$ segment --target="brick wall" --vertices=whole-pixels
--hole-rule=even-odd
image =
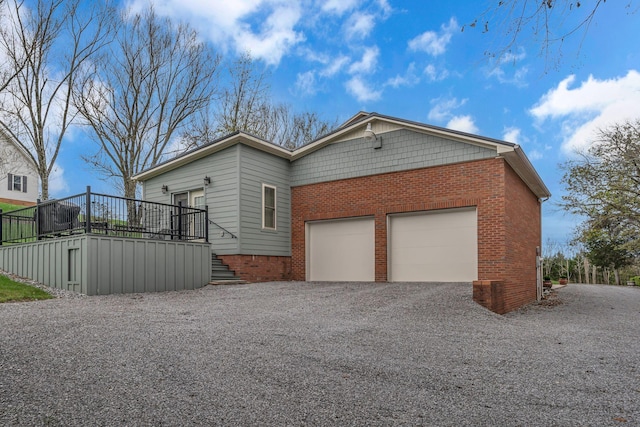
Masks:
[[[502,159],[489,159],[463,163],[348,179],[296,187],[292,188],[292,279],[305,280],[305,221],[373,215],[375,219],[375,270],[376,281],[387,281],[387,214],[476,206],[478,211],[478,246],[479,258],[478,269],[479,279],[499,279],[505,274],[505,230],[503,221],[505,208],[504,195],[504,163]]]
[[[291,276],[293,280],[305,280],[305,221],[365,216],[373,216],[375,220],[375,281],[387,281],[387,214],[476,206],[478,218],[478,280],[500,280],[504,287],[504,301],[499,304],[506,312],[535,299],[535,247],[540,244],[540,208],[536,198],[502,158],[493,158],[462,163],[306,185],[292,188],[292,245]]]
[[[13,199],[3,198],[0,197],[0,202],[5,203],[21,206],[34,206],[36,203],[28,201],[18,200]]]
[[[507,312],[505,309],[505,302],[506,298],[504,293],[505,289],[503,281],[491,280],[478,280],[473,282],[473,300],[488,309],[499,314],[503,314]]]
[[[505,312],[512,310],[536,299],[536,247],[541,245],[541,206],[537,198],[511,168],[506,164],[505,176],[506,184],[506,244],[506,263],[507,269],[504,274],[505,292]]]
[[[243,255],[218,255],[224,264],[228,265],[230,269],[235,271],[238,276],[243,280],[250,282],[259,282],[276,281],[291,280],[291,258],[284,256]]]

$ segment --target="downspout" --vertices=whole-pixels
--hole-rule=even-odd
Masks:
[[[536,270],[537,274],[536,277],[537,281],[536,283],[537,295],[537,300],[539,303],[542,299],[543,291],[543,264],[542,243],[541,241],[538,247],[536,258]],[[539,215],[542,229],[542,204],[548,200],[549,200],[550,196],[543,199],[538,198],[540,209]]]

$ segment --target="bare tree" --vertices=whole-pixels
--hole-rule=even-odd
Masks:
[[[0,56],[0,93],[5,90],[12,81],[22,70],[26,64],[26,55],[24,53],[11,62],[15,65],[11,66],[3,57],[4,55]],[[5,6],[5,0],[0,0],[0,28],[4,28],[4,30],[0,30],[0,32],[6,32],[5,23],[4,21],[7,16],[7,9]],[[14,50],[18,54],[23,53],[22,50]],[[32,50],[33,46],[29,46],[28,51]],[[11,52],[5,52],[2,54],[11,54]]]
[[[105,176],[117,179],[121,185],[125,197],[134,198],[136,194],[136,184],[132,178],[135,174],[158,163],[165,153],[168,146],[185,126],[209,105],[216,92],[216,81],[219,57],[213,54],[208,46],[199,39],[197,33],[186,25],[173,23],[169,18],[160,18],[151,7],[137,14],[122,13],[115,41],[94,63],[94,67],[76,87],[74,104],[90,128],[101,149],[95,154],[83,158]]]
[[[27,55],[23,55],[18,61],[13,61],[18,67],[9,67],[9,65],[0,55],[0,93],[6,89],[6,88],[16,76],[24,67],[26,63],[24,57]],[[5,0],[0,0],[0,27],[5,27],[4,19],[5,19],[7,11],[5,5]]]
[[[516,49],[523,37],[531,36],[540,46],[540,54],[546,58],[547,63],[560,60],[562,45],[569,38],[583,33],[583,38],[589,31],[591,25],[599,11],[606,4],[606,0],[596,0],[584,3],[578,0],[496,0],[491,2],[490,6],[471,23],[462,27],[481,28],[483,33],[496,33],[503,37],[497,49],[485,51],[485,55],[502,59],[509,58],[511,53]],[[631,7],[633,0],[626,0],[626,6],[627,14],[632,14],[637,11]]]
[[[187,133],[184,141],[187,149],[195,147],[237,131],[243,131],[287,148],[295,148],[318,137],[327,133],[339,125],[338,121],[331,122],[323,119],[315,112],[296,112],[287,104],[277,104],[272,101],[268,82],[269,74],[254,61],[249,54],[245,52],[227,67],[228,84],[223,91],[220,101],[213,110],[202,116],[195,127]]]
[[[247,52],[241,56],[228,67],[228,72],[230,79],[230,84],[224,91],[216,116],[216,133],[225,134],[240,130],[259,136],[264,134],[266,123],[270,114],[269,108],[270,94],[270,87],[266,80],[268,76],[264,69],[259,70],[256,64]]]
[[[100,2],[80,8],[80,0],[64,0],[39,1],[33,10],[20,1],[10,0],[6,3],[4,20],[5,24],[0,31],[0,48],[6,61],[5,66],[10,78],[5,83],[0,98],[0,127],[18,142],[29,154],[36,164],[42,187],[42,199],[49,199],[49,178],[65,136],[74,121],[75,113],[71,104],[71,92],[81,67],[101,48],[108,42],[109,27],[108,14],[104,13],[106,6]]]
[[[282,133],[273,139],[280,141],[280,144],[287,148],[293,149],[318,138],[328,133],[339,126],[339,122],[337,119],[332,122],[323,119],[315,112],[307,112],[295,113],[288,112],[283,118],[285,122]]]

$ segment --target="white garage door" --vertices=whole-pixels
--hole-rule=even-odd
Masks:
[[[395,282],[416,281],[467,282],[477,280],[477,218],[475,209],[453,209],[417,214],[389,216],[388,242],[390,247],[389,256],[390,280]]]
[[[360,218],[354,219],[308,223],[307,236],[307,280],[314,281],[375,281],[375,265],[374,218]]]

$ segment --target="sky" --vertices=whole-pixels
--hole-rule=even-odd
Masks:
[[[495,1],[471,0],[442,1],[358,0],[153,0],[157,13],[190,23],[227,61],[246,51],[271,73],[270,83],[274,101],[286,103],[299,111],[314,111],[327,120],[346,120],[360,111],[373,112],[517,143],[521,146],[552,193],[552,198],[543,204],[543,241],[567,242],[579,219],[563,213],[557,204],[564,191],[560,181],[564,171],[561,164],[575,156],[575,150],[586,149],[596,136],[596,131],[616,122],[640,117],[640,47],[637,36],[640,20],[639,4],[631,0],[605,2],[601,5],[587,30],[580,30],[546,52],[542,50],[542,39],[531,32],[524,32],[508,54],[498,59],[485,53],[498,51],[508,43],[505,34],[492,26],[485,33],[483,25],[470,26]],[[60,197],[81,192],[90,184],[97,191],[114,193],[78,156],[95,149],[86,138],[72,132],[60,155],[52,185],[52,196]],[[145,6],[149,0],[132,0],[125,4],[134,9]],[[564,19],[565,28],[569,28],[583,13]],[[581,10],[586,12],[593,1],[584,1]]]

